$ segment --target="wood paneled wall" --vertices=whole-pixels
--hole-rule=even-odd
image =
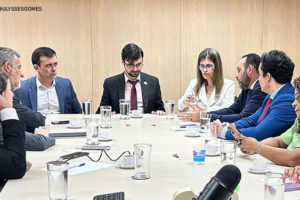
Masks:
[[[198,0],[60,0],[1,0],[0,6],[42,6],[42,12],[14,12],[0,11],[0,46],[6,46],[12,48],[21,54],[25,78],[35,75],[30,59],[32,51],[36,48],[42,46],[48,46],[54,49],[57,53],[59,65],[59,76],[71,78],[79,100],[92,99],[96,110],[102,94],[102,85],[105,78],[122,72],[120,53],[124,45],[130,42],[138,44],[143,50],[145,55],[143,71],[158,77],[160,81],[163,99],[178,99],[185,89],[190,79],[196,76],[196,64],[198,55],[205,47],[212,47],[218,50],[222,58],[225,78],[235,79],[236,67],[240,57],[247,53],[253,52],[261,54],[272,49],[279,49],[284,51],[289,55],[296,65],[294,76],[300,76],[300,68],[296,66],[300,63],[300,1],[294,0],[214,0],[208,1]]]

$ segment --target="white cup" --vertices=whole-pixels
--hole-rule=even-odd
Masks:
[[[253,161],[253,165],[252,169],[255,171],[265,171],[268,167],[268,162],[265,160],[260,159],[256,159]]]
[[[141,114],[141,110],[132,110],[132,116],[137,117],[141,116],[142,112]]]
[[[121,164],[124,166],[134,166],[135,162],[135,160],[134,155],[123,155],[121,160]]]

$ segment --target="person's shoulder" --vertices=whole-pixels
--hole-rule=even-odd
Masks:
[[[124,73],[120,73],[122,74],[116,74],[118,75],[111,76],[107,78],[105,78],[104,82],[110,82],[120,79],[118,78],[123,78],[124,77]]]
[[[35,82],[36,80],[36,76],[32,76],[34,77],[31,77],[27,79],[22,81],[21,83],[21,87],[30,85],[31,84]]]
[[[152,75],[142,72],[141,73],[141,78],[144,79],[148,80],[149,81],[158,81],[158,78]]]

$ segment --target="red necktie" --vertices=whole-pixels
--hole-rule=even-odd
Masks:
[[[272,100],[270,97],[267,102],[262,116],[260,122],[261,123],[264,119],[266,113]]]
[[[135,84],[136,86],[137,80],[135,81],[127,80],[132,84],[131,95],[131,110],[137,110],[137,94]]]

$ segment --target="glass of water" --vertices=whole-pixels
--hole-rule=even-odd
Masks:
[[[234,164],[235,164],[236,154],[237,145],[236,141],[230,140],[222,140],[221,145],[221,165]]]
[[[101,121],[101,128],[111,128],[111,106],[101,106],[100,109],[101,119],[100,117]]]
[[[129,101],[128,101],[124,99],[120,99],[119,101],[119,105],[121,117],[121,119],[130,119],[130,106]]]
[[[280,173],[268,173],[265,175],[264,190],[264,200],[284,200],[284,194],[285,182],[284,175]]]
[[[150,144],[146,144],[140,143],[142,144],[134,144],[134,149],[135,165],[135,169],[134,173],[136,173],[131,177],[134,179],[138,180],[142,180],[149,179],[150,177],[150,169],[151,153],[152,145]]]
[[[82,103],[82,107],[83,115],[88,115],[92,114],[92,101],[90,100],[82,100],[81,103]]]
[[[165,106],[166,104],[166,118],[169,119],[174,119],[175,115],[175,100],[167,100]]]
[[[47,163],[48,182],[48,186],[49,200],[58,200],[56,199],[66,200],[67,198],[68,178],[68,162],[62,161],[51,161]]]
[[[90,115],[85,119],[86,123],[86,136],[87,140],[86,144],[91,145],[95,145],[99,144],[98,137],[98,132],[99,126],[98,121],[98,117],[95,116],[97,115]]]
[[[199,114],[200,116],[199,115],[200,121],[200,127],[203,132],[206,132],[205,128],[210,124],[211,115],[206,109],[202,109]]]

